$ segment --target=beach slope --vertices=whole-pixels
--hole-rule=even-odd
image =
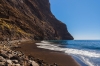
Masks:
[[[80,66],[72,57],[64,53],[60,52],[52,51],[43,49],[37,48],[35,42],[25,42],[21,44],[20,45],[21,48],[17,48],[16,50],[21,51],[27,55],[30,55],[36,58],[40,59],[49,64],[54,64],[55,63],[59,66]]]

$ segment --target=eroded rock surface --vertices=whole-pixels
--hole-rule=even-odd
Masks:
[[[49,0],[0,0],[0,40],[7,40],[5,39],[9,38],[9,40],[17,39],[26,38],[30,38],[36,40],[41,40],[45,39],[49,40],[54,39],[73,39],[73,38],[68,31],[65,24],[55,18],[55,16],[51,13],[50,9],[50,5]]]

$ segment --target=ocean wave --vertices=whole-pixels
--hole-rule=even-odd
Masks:
[[[41,48],[57,51],[62,51],[69,54],[76,54],[90,57],[100,57],[100,53],[98,53],[94,51],[90,50],[92,51],[86,50],[75,49],[69,48],[62,48],[58,46],[60,45],[55,44],[57,45],[51,44],[50,43],[50,42],[45,41],[41,41],[41,43],[37,43],[35,44],[39,46],[36,47]]]
[[[47,49],[55,51],[61,51],[71,55],[77,55],[75,56],[79,57],[79,59],[89,66],[99,66],[99,65],[94,63],[99,62],[99,60],[95,60],[97,61],[94,60],[99,58],[100,60],[100,52],[98,52],[91,50],[81,49],[67,48],[60,47],[60,45],[58,44],[54,44],[50,42],[46,41],[41,41],[41,43],[36,43],[37,47],[40,48]]]

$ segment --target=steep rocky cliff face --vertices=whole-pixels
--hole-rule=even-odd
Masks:
[[[51,13],[50,9],[50,5],[49,0],[0,0],[0,39],[3,40],[7,38],[10,38],[12,40],[14,39],[29,38],[37,40],[41,40],[46,39],[48,40],[53,39],[73,39],[73,38],[67,30],[66,25],[61,22],[55,18],[55,16]]]

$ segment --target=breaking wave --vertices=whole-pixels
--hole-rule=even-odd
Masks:
[[[100,59],[100,52],[93,50],[80,49],[72,48],[67,48],[69,47],[65,48],[61,47],[60,48],[61,44],[56,44],[52,42],[45,41],[41,41],[41,43],[36,43],[37,47],[40,48],[51,50],[56,51],[61,51],[73,56],[77,57],[79,59],[88,66],[96,66],[100,65],[100,61],[97,59]]]

